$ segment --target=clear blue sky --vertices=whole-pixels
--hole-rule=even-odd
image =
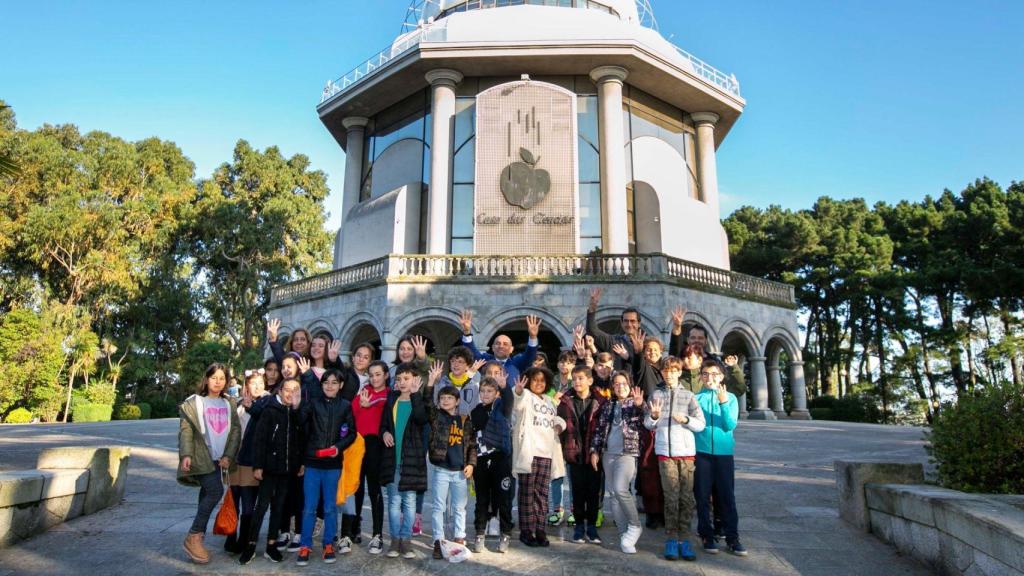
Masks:
[[[1020,37],[1024,6],[1019,0],[955,2],[947,0],[751,1],[651,0],[664,36],[740,80],[748,107],[718,153],[723,215],[744,204],[807,208],[819,195],[874,200],[918,199],[947,187],[957,191],[974,178],[986,175],[1005,185],[1024,178],[1024,44]],[[336,227],[345,158],[314,112],[322,86],[383,48],[400,30],[408,0],[352,0],[281,2],[180,2],[11,0],[4,3],[3,32],[0,36],[0,97],[14,107],[20,127],[33,129],[44,123],[74,123],[84,130],[102,129],[132,141],[153,135],[178,143],[203,177],[229,158],[235,141],[243,137],[259,148],[277,144],[287,155],[302,152],[311,157],[314,167],[327,171],[332,190],[330,227]]]

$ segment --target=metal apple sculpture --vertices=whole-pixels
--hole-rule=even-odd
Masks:
[[[519,153],[522,161],[513,163],[504,168],[501,174],[500,188],[506,200],[511,204],[527,210],[540,203],[550,191],[551,185],[550,175],[548,171],[535,168],[540,160],[539,155],[536,159],[531,152],[524,148],[520,148]]]

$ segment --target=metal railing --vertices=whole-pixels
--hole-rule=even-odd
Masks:
[[[793,286],[659,254],[629,255],[555,255],[510,256],[395,254],[272,288],[272,304],[276,306],[385,283],[428,283],[442,281],[491,282],[523,281],[600,283],[605,282],[666,282],[690,286],[700,290],[721,292],[741,298],[752,298],[783,306],[793,306],[795,302]]]
[[[704,80],[738,97],[740,96],[740,89],[739,82],[734,74],[727,75],[695,56],[680,47],[673,45],[678,52],[691,63],[695,73]]]

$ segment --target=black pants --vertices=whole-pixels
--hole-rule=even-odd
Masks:
[[[486,526],[491,517],[498,516],[501,534],[509,535],[513,529],[512,506],[516,483],[513,478],[511,456],[502,452],[495,452],[478,458],[476,467],[473,472],[476,494],[476,500],[474,516],[474,528],[478,536],[485,535]]]
[[[248,539],[251,544],[257,542],[260,528],[263,522],[267,509],[270,508],[270,519],[267,537],[268,542],[276,540],[285,510],[289,493],[290,475],[286,474],[274,474],[264,473],[263,478],[260,484],[255,507],[252,515]]]
[[[568,468],[572,490],[572,496],[573,514],[577,525],[582,524],[589,526],[596,526],[597,515],[603,483],[602,471],[595,471],[591,464],[569,464]]]
[[[712,455],[698,452],[695,460],[694,489],[698,521],[698,533],[703,538],[711,538],[714,532],[710,499],[714,493],[714,506],[721,511],[721,519],[727,543],[732,543],[738,540],[738,515],[736,507],[734,489],[734,457],[730,455]]]
[[[294,521],[295,533],[301,533],[303,505],[304,507],[304,493],[303,478],[294,473],[287,474],[287,498],[285,503],[283,512],[279,519],[279,523],[275,525],[281,533],[286,533],[291,531],[292,522]]]
[[[372,536],[382,535],[384,512],[384,500],[379,475],[383,452],[385,447],[378,435],[364,436],[365,449],[360,476],[360,484],[355,496],[356,513],[352,532],[357,534],[360,530],[365,494],[369,493],[371,508],[373,528]]]

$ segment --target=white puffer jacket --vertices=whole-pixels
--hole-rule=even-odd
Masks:
[[[647,428],[655,431],[655,454],[659,456],[683,457],[696,455],[695,434],[705,429],[705,421],[703,412],[697,402],[694,394],[684,387],[679,385],[672,387],[662,386],[657,389],[652,396],[651,400],[661,399],[662,404],[660,416],[656,421],[648,411],[644,423]],[[680,424],[674,417],[684,415],[689,417],[685,424]]]

